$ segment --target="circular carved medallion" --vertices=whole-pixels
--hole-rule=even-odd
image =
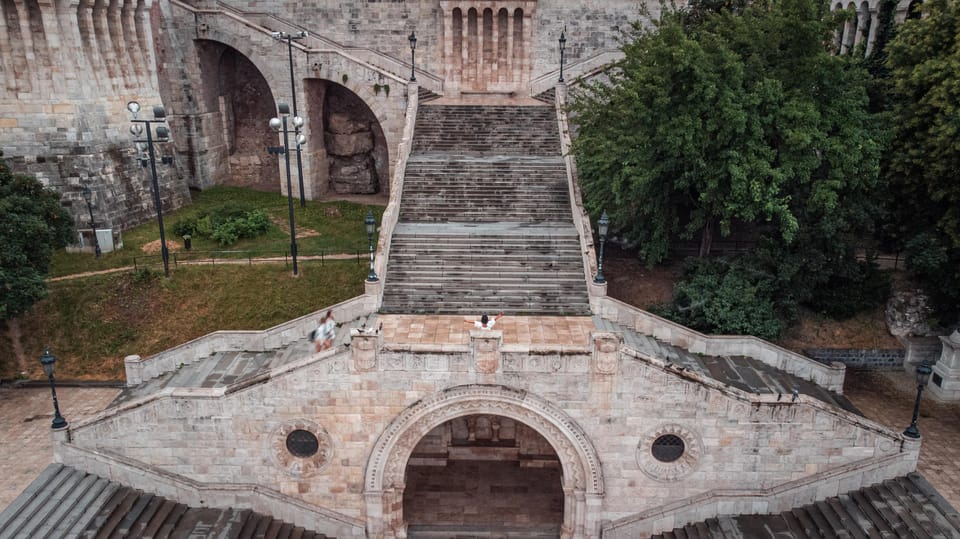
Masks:
[[[292,476],[297,477],[306,477],[322,472],[328,465],[332,457],[332,442],[325,429],[310,421],[300,419],[285,423],[276,429],[270,437],[274,462]]]
[[[678,424],[664,424],[646,433],[639,442],[637,450],[637,462],[643,472],[651,478],[662,481],[675,481],[687,475],[698,466],[702,452],[702,444],[695,433]]]

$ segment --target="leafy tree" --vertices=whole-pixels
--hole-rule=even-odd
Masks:
[[[667,12],[649,28],[634,26],[632,39],[622,47],[626,57],[609,72],[609,80],[592,83],[576,96],[571,107],[579,131],[574,142],[586,205],[594,213],[607,209],[614,229],[640,245],[641,255],[651,265],[665,258],[672,242],[700,235],[702,256],[709,253],[714,227],[726,236],[737,221],[751,225],[758,234],[776,239],[781,246],[793,244],[806,226],[821,227],[808,248],[851,231],[858,215],[869,213],[859,200],[876,185],[881,144],[877,123],[866,109],[865,72],[848,59],[830,55],[825,48],[834,27],[830,13],[816,0],[786,0],[713,6],[694,12]]]
[[[64,246],[72,240],[74,227],[71,217],[61,206],[59,194],[46,188],[33,177],[12,174],[4,162],[0,159],[0,236],[3,240],[0,244],[0,318],[9,319],[24,313],[32,304],[46,295],[45,277],[48,270],[53,250]]]
[[[927,292],[932,296],[941,316],[957,317],[960,306],[960,185],[956,173],[960,168],[960,67],[960,3],[952,0],[929,0],[921,5],[922,17],[909,19],[901,25],[888,47],[888,64],[893,82],[892,95],[895,132],[885,173],[891,186],[894,240],[907,249],[908,261]]]

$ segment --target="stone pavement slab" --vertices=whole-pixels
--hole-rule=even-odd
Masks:
[[[52,461],[52,441],[50,425],[53,418],[53,407],[49,388],[0,388],[0,511],[10,504]],[[105,408],[120,393],[118,388],[89,388],[59,387],[57,393],[61,412],[69,423],[94,414]]]
[[[931,485],[955,508],[960,508],[960,402],[938,402],[925,393],[921,403],[918,426],[922,439],[918,470]],[[843,392],[867,417],[900,432],[909,425],[917,392],[916,382],[913,372],[893,371],[863,371],[847,370]]]
[[[565,345],[588,346],[590,333],[595,330],[594,322],[590,317],[582,316],[559,317],[555,316],[513,316],[507,315],[498,320],[493,329],[502,331],[504,345]],[[469,344],[470,329],[474,329],[473,322],[481,317],[479,312],[476,316],[446,315],[400,315],[380,314],[378,320],[382,322],[383,342],[390,344]],[[487,313],[492,318],[495,313]]]

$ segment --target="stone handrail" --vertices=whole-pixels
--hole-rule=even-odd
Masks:
[[[321,43],[320,48],[307,46],[294,41],[293,46],[310,53],[323,52],[334,53],[349,59],[363,63],[402,84],[407,82],[406,74],[410,72],[410,64],[399,60],[380,51],[364,47],[348,46],[309,31],[307,39]],[[271,28],[277,25],[290,33],[307,29],[269,13],[245,11],[218,0],[217,5],[220,11],[226,15],[238,19],[248,20],[252,18],[271,20]],[[421,85],[433,92],[442,95],[443,91],[443,79],[431,73],[417,69],[417,78]],[[269,32],[272,30],[264,25],[249,20],[249,22]],[[189,8],[195,11],[204,11],[194,8]]]
[[[915,471],[920,447],[919,441],[905,440],[899,452],[880,457],[867,459],[769,488],[747,489],[723,489],[713,490],[660,507],[616,520],[602,526],[602,538],[607,539],[632,539],[638,537],[647,537],[707,519],[725,515],[756,514],[774,514],[853,490],[862,488]]]
[[[606,284],[597,284],[593,282],[593,277],[597,271],[597,259],[594,247],[592,228],[589,215],[583,205],[581,189],[579,183],[575,158],[570,151],[572,141],[567,113],[567,87],[560,82],[556,87],[555,104],[560,133],[561,151],[564,161],[566,170],[568,191],[574,224],[578,233],[581,245],[581,255],[583,260],[584,278],[587,283],[590,299],[591,310],[596,313],[598,308],[596,300],[606,295]]]
[[[572,63],[564,63],[564,78],[571,80],[592,75],[606,66],[623,58],[624,54],[618,49],[606,49],[598,52],[591,56]],[[530,95],[535,96],[541,94],[557,84],[559,77],[559,66],[557,69],[547,72],[531,80],[530,85]]]
[[[176,370],[182,365],[190,364],[208,357],[215,352],[228,351],[264,351],[275,350],[308,336],[310,331],[316,328],[318,320],[329,309],[333,310],[335,318],[341,320],[352,320],[373,312],[363,295],[261,331],[216,331],[145,358],[135,355],[125,358],[125,367],[126,383],[128,387],[139,385],[145,381]]]
[[[400,209],[407,162],[411,152],[419,101],[418,88],[418,82],[407,82],[407,107],[403,132],[398,149],[394,172],[390,188],[390,199],[382,215],[374,267],[379,279],[378,286],[368,286],[368,295],[375,295],[373,310],[378,310],[381,305],[384,287],[386,283],[386,272],[390,249],[392,242],[392,236],[399,219]]]
[[[365,537],[365,522],[340,513],[315,506],[261,485],[240,483],[202,483],[181,475],[158,469],[145,463],[106,451],[83,448],[69,443],[56,443],[55,448],[55,461],[145,492],[149,492],[192,507],[245,508],[332,537],[359,538]]]
[[[831,391],[842,394],[845,366],[841,363],[826,365],[753,336],[709,336],[609,297],[604,297],[597,300],[599,315],[603,318],[695,353],[716,356],[743,356],[751,358],[817,384]]]

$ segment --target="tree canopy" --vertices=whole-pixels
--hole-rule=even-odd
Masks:
[[[588,84],[574,96],[571,108],[577,128],[574,147],[587,208],[594,214],[606,209],[611,217],[612,229],[639,245],[641,255],[649,264],[664,260],[673,241],[700,236],[701,255],[709,253],[713,229],[727,236],[735,223],[745,223],[758,233],[789,245],[797,240],[802,228],[814,224],[835,235],[853,225],[848,203],[859,207],[858,195],[876,187],[882,142],[876,121],[866,108],[866,72],[848,59],[831,55],[826,48],[835,24],[825,5],[813,0],[782,0],[738,6],[696,4],[692,11],[666,12],[648,27],[635,25],[629,40],[623,46],[624,58],[609,71],[607,80]]]
[[[24,313],[35,302],[46,295],[46,287],[44,281],[54,249],[63,247],[71,241],[74,227],[71,217],[61,206],[59,193],[47,189],[33,177],[12,174],[8,167],[0,159],[0,254],[0,318],[9,319]]]

